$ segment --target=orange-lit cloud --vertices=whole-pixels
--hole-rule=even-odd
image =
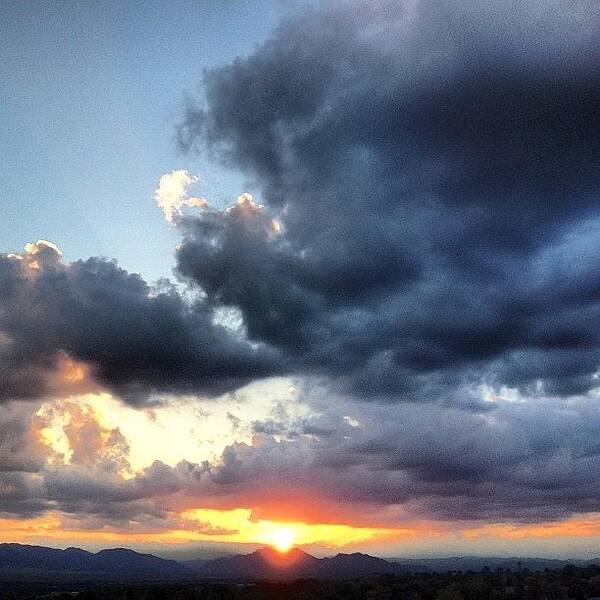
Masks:
[[[164,405],[144,410],[132,409],[108,393],[98,393],[72,396],[64,400],[56,399],[42,403],[38,413],[37,428],[43,430],[40,434],[51,449],[67,456],[71,454],[66,429],[68,423],[77,421],[81,428],[85,419],[106,431],[119,430],[127,442],[127,459],[133,470],[138,472],[158,460],[173,467],[183,459],[193,462],[216,461],[227,446],[236,442],[251,443],[253,438],[251,424],[255,419],[267,419],[273,410],[278,410],[280,398],[289,396],[290,381],[283,378],[274,378],[261,382],[256,382],[240,390],[235,396],[225,395],[214,401],[203,402],[195,397],[164,398]],[[308,409],[296,402],[286,409],[293,418],[308,414]],[[77,363],[65,361],[65,368],[76,369],[75,373],[81,373],[86,369]]]
[[[42,406],[38,411],[34,419],[35,429],[41,442],[48,447],[50,463],[75,464],[92,468],[101,468],[107,472],[114,472],[125,477],[131,476],[131,469],[128,461],[129,445],[118,427],[109,428],[102,424],[99,414],[90,402],[70,400]]]
[[[86,528],[78,526],[77,520],[58,512],[50,512],[43,516],[30,519],[0,519],[0,542],[9,541],[24,543],[36,543],[41,540],[58,545],[67,543],[96,544],[122,543],[132,545],[164,544],[173,545],[197,544],[202,542],[265,545],[277,546],[285,533],[286,544],[344,549],[363,548],[381,548],[392,547],[397,549],[410,548],[416,541],[434,547],[449,541],[469,543],[480,538],[488,545],[501,544],[505,540],[513,542],[536,539],[557,541],[569,538],[598,538],[600,534],[600,515],[595,514],[584,518],[578,517],[559,523],[534,526],[491,524],[465,528],[464,525],[447,523],[409,524],[402,528],[370,528],[280,521],[253,520],[248,509],[222,511],[206,509],[185,512],[173,519],[171,529],[141,527],[137,530],[119,529],[113,526]]]
[[[574,537],[587,544],[600,537],[600,520],[595,514],[541,523],[515,524],[506,519],[436,519],[426,512],[436,505],[420,506],[417,498],[408,502],[390,502],[389,490],[377,487],[389,495],[378,500],[373,497],[373,486],[384,480],[399,489],[414,484],[403,472],[379,470],[373,481],[367,454],[350,454],[351,435],[361,439],[370,422],[368,413],[341,411],[334,420],[322,420],[302,406],[303,392],[293,394],[289,380],[282,379],[245,390],[249,397],[231,398],[210,404],[183,398],[142,411],[124,405],[108,394],[89,395],[43,403],[37,411],[16,411],[14,415],[24,432],[29,417],[38,449],[30,474],[23,479],[2,477],[0,496],[23,499],[13,503],[24,518],[9,519],[1,525],[6,540],[96,543],[157,544],[229,543],[234,544],[293,544],[364,550],[388,554],[440,544],[464,552],[466,547],[487,548],[536,540],[554,544]],[[404,418],[405,430],[412,425]],[[525,404],[513,410],[525,411]]]
[[[55,394],[59,394],[66,397],[76,394],[82,394],[96,391],[98,387],[94,380],[91,367],[84,362],[74,360],[64,353],[59,353],[56,359],[54,370],[49,374],[47,382],[50,395]]]
[[[600,537],[600,515],[592,514],[584,517],[578,517],[561,521],[532,524],[487,524],[477,528],[465,530],[464,535],[468,540],[486,536],[512,540],[519,540],[533,538],[540,539],[562,537]]]
[[[326,525],[264,521],[253,521],[247,509],[224,511],[198,509],[181,514],[176,525],[170,529],[162,530],[141,527],[137,530],[121,530],[111,526],[92,528],[77,527],[77,520],[53,511],[41,517],[26,520],[14,519],[0,519],[0,541],[28,542],[42,538],[49,540],[107,541],[171,543],[223,542],[274,545],[278,542],[278,533],[284,530],[290,533],[290,542],[296,545],[315,544],[338,548],[359,543],[380,541],[394,537],[394,529],[356,528],[344,525]]]

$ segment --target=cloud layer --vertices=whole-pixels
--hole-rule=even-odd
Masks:
[[[0,449],[11,439],[13,454],[1,457],[0,513],[26,518],[56,510],[86,529],[110,527],[131,532],[189,529],[180,514],[193,509],[252,509],[254,519],[303,521],[309,523],[346,523],[356,526],[402,528],[426,521],[467,524],[557,521],[576,514],[600,512],[600,446],[596,437],[600,415],[596,400],[527,402],[499,401],[485,414],[432,405],[400,404],[394,407],[334,401],[328,393],[320,401],[313,397],[313,415],[295,416],[281,405],[275,406],[271,418],[252,424],[256,435],[251,443],[233,442],[214,460],[195,463],[184,460],[173,467],[157,461],[135,473],[129,466],[129,445],[119,429],[102,426],[93,410],[74,401],[62,407],[70,415],[63,428],[68,440],[68,455],[60,455],[44,444],[39,432],[49,425],[49,414],[39,414],[33,419],[35,436],[27,426],[33,415],[24,411],[28,404],[4,407]],[[353,418],[342,418],[343,410],[351,410]]]
[[[600,248],[598,200],[600,137],[594,124],[600,99],[600,78],[597,67],[600,16],[595,2],[572,4],[501,1],[492,7],[470,2],[435,4],[423,2],[329,3],[283,25],[270,40],[248,57],[204,76],[205,101],[189,108],[179,131],[183,148],[209,149],[255,178],[269,209],[282,223],[282,236],[272,237],[253,226],[244,229],[230,216],[205,215],[181,225],[186,237],[178,252],[180,273],[203,288],[213,300],[240,308],[251,338],[280,348],[302,370],[329,375],[358,396],[425,397],[444,395],[461,382],[486,381],[562,394],[585,392],[592,387],[600,356],[598,255]]]
[[[421,2],[326,3],[284,23],[267,42],[246,58],[204,74],[204,102],[188,108],[178,133],[183,147],[210,150],[256,179],[264,206],[245,193],[231,209],[216,211],[186,191],[197,179],[182,169],[162,176],[155,198],[184,239],[178,247],[176,274],[192,288],[192,302],[170,286],[156,291],[140,278],[99,257],[64,265],[56,247],[47,242],[30,245],[24,254],[1,257],[0,399],[38,397],[61,390],[81,391],[91,381],[135,403],[161,392],[221,393],[256,378],[282,373],[319,377],[357,397],[402,400],[461,399],[465,386],[485,384],[561,396],[593,390],[600,361],[600,218],[598,197],[600,142],[595,123],[600,96],[600,78],[597,68],[599,14],[596,2],[579,2],[576,7],[504,0],[491,9],[475,3],[452,2],[439,6]],[[237,332],[218,319],[227,313],[240,316]],[[203,207],[196,215],[183,215],[184,206]]]
[[[258,345],[251,345],[235,333],[215,321],[213,307],[200,297],[187,300],[169,284],[152,288],[138,275],[126,272],[112,261],[96,258],[65,264],[57,250],[44,242],[37,242],[20,255],[0,255],[0,334],[0,400],[27,399],[104,389],[112,391],[130,403],[146,402],[154,395],[190,391],[212,395],[239,387],[253,378],[275,373],[279,369],[277,353]]]

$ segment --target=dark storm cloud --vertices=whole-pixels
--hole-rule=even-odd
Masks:
[[[46,457],[45,449],[39,442],[32,427],[32,418],[37,408],[35,404],[9,403],[0,406],[0,472],[36,472],[44,464]]]
[[[131,403],[144,402],[152,394],[195,392],[213,395],[235,388],[254,378],[274,373],[278,370],[276,353],[250,344],[214,321],[212,308],[200,299],[190,305],[174,288],[153,289],[138,275],[126,272],[113,262],[96,258],[64,264],[56,250],[47,244],[39,243],[20,257],[0,255],[0,401],[15,398],[29,398],[95,389],[108,389]]]
[[[268,208],[284,227],[278,237],[243,220],[233,211],[187,219],[180,224],[185,239],[178,252],[179,273],[203,287],[211,300],[240,308],[250,338],[283,350],[299,372],[327,375],[358,395],[429,397],[466,382],[483,380],[532,390],[540,381],[547,393],[568,394],[589,391],[600,360],[600,201],[600,131],[596,120],[600,106],[600,9],[596,2],[560,3],[503,1],[495,3],[449,2],[328,3],[282,25],[272,38],[248,57],[204,74],[204,101],[188,109],[179,132],[183,148],[208,149],[255,178]]]

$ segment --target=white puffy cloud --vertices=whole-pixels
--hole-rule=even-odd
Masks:
[[[173,223],[176,217],[180,215],[183,207],[202,207],[208,204],[206,198],[188,196],[188,188],[199,181],[198,177],[190,174],[187,170],[174,170],[161,176],[158,187],[155,191],[154,197],[158,205],[163,211],[167,222]]]

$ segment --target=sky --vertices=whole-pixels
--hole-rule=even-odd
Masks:
[[[175,126],[187,96],[199,92],[202,70],[229,62],[254,50],[288,9],[280,2],[238,2],[233,0],[221,2],[121,2],[2,2],[0,74],[3,82],[0,143],[6,160],[0,190],[5,199],[0,232],[6,250],[21,250],[25,240],[51,237],[71,260],[91,256],[118,258],[120,263],[152,280],[171,274],[174,237],[149,202],[161,173],[183,168],[202,171],[204,189],[215,202],[226,204],[235,199],[244,180],[241,174],[178,152],[174,139]],[[154,251],[149,247],[143,256],[132,256],[132,244],[153,241]]]
[[[402,0],[297,2],[225,0],[218,2],[4,2],[0,8],[0,145],[4,159],[0,192],[0,541],[97,548],[125,545],[166,555],[297,544],[320,555],[358,550],[381,556],[485,555],[591,557],[600,553],[600,170],[600,129],[600,6],[594,1],[501,0],[496,2]]]

